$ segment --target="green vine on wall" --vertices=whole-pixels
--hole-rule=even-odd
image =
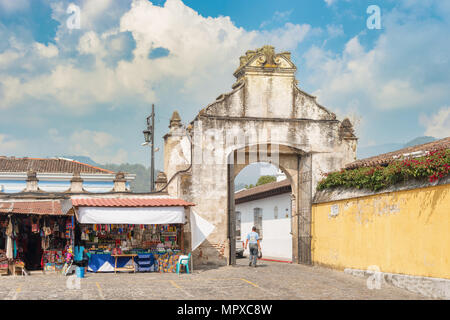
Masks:
[[[442,149],[433,151],[422,157],[396,160],[386,166],[364,167],[353,169],[342,170],[337,172],[326,174],[324,179],[318,183],[317,190],[329,189],[338,187],[362,189],[369,189],[375,191],[412,179],[427,179],[430,183],[449,175],[450,169],[450,149]]]

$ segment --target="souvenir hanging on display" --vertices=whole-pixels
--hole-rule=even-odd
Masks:
[[[52,231],[50,227],[47,227],[47,223],[45,218],[44,220],[43,229],[44,236],[48,236],[52,234]]]
[[[35,233],[39,233],[39,225],[37,220],[36,222],[32,223],[32,232]]]
[[[72,229],[73,227],[71,220],[68,219],[66,223],[66,231],[68,229]]]

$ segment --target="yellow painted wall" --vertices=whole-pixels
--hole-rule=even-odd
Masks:
[[[402,191],[318,204],[313,205],[312,244],[312,256],[314,263],[327,265],[339,269],[350,268],[366,270],[368,266],[377,265],[382,272],[444,278],[450,279],[450,185],[446,185]],[[329,216],[332,205],[337,205],[339,209],[338,215],[334,217]]]

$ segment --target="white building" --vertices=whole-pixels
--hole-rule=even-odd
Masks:
[[[51,192],[62,193],[71,191],[74,192],[103,193],[118,191],[130,192],[130,182],[135,179],[135,174],[119,173],[76,161],[71,159],[59,158],[21,158],[0,156],[0,194],[11,194],[29,191],[40,192]],[[117,182],[123,186],[117,189]],[[77,184],[78,188],[74,188]]]
[[[291,188],[289,180],[285,179],[283,180],[266,184],[249,189],[239,191],[235,193],[235,205],[236,217],[237,239],[245,241],[246,236],[251,230],[253,226],[257,226],[257,231],[260,236],[263,257],[291,261],[292,257],[291,203]],[[248,255],[248,248],[244,254]]]

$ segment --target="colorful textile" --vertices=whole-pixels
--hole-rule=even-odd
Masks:
[[[79,261],[83,260],[83,253],[85,249],[83,246],[75,246],[74,251],[74,261],[78,262]]]
[[[14,258],[13,241],[11,237],[9,235],[7,238],[6,252],[6,256],[8,259],[12,259]]]
[[[177,254],[171,254],[167,253],[162,255],[161,255],[157,258],[158,264],[158,269],[160,273],[175,273],[176,271],[176,265],[180,256]]]

